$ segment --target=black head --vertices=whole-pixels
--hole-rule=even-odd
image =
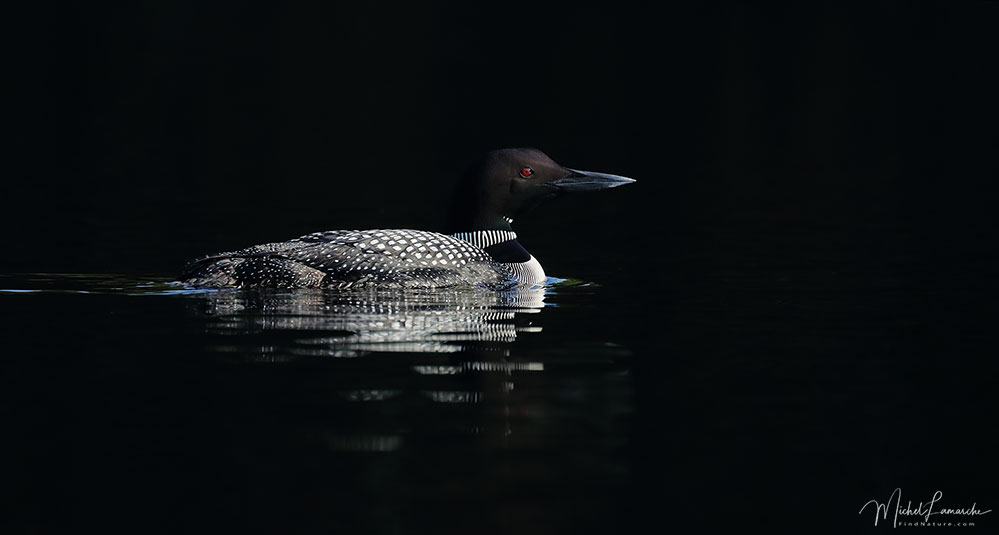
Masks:
[[[621,176],[575,170],[561,166],[539,150],[531,148],[517,148],[491,151],[473,165],[465,174],[458,188],[448,223],[448,232],[459,232],[482,229],[510,229],[509,221],[545,200],[569,192],[599,190],[630,183],[635,181]]]

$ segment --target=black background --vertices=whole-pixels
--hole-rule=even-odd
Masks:
[[[843,223],[859,237],[878,236],[877,226],[903,230],[881,241],[919,240],[929,253],[957,245],[976,245],[987,237],[990,201],[983,193],[995,176],[995,41],[996,3],[871,3],[856,7],[710,4],[698,7],[549,9],[513,4],[498,8],[350,6],[298,3],[269,8],[175,2],[117,6],[59,6],[17,57],[29,65],[27,106],[13,106],[28,119],[12,146],[26,173],[10,185],[27,189],[10,229],[6,270],[169,270],[203,250],[288,237],[318,228],[439,226],[457,175],[479,152],[505,146],[537,146],[567,165],[634,176],[643,183],[628,202],[566,203],[556,215],[537,214],[532,236],[551,226],[565,238],[561,221],[583,224],[574,213],[605,213],[592,225],[623,243],[688,234],[691,222],[764,221],[795,225]],[[134,248],[131,255],[107,254],[124,241]],[[675,256],[666,246],[655,254]]]
[[[2,272],[175,273],[186,259],[200,254],[336,228],[439,228],[460,170],[484,150],[509,146],[536,146],[567,166],[635,177],[637,184],[610,193],[560,201],[517,222],[523,241],[553,275],[598,280],[642,320],[625,324],[608,318],[608,337],[635,349],[636,425],[631,453],[637,476],[621,521],[702,526],[704,521],[758,519],[805,532],[839,517],[849,527],[857,505],[902,486],[921,496],[941,487],[957,502],[994,499],[994,357],[996,139],[999,2],[724,5],[548,8],[529,4],[470,7],[292,2],[270,7],[194,2],[151,2],[114,6],[77,5],[52,8],[13,54],[26,88],[14,101],[13,171],[7,179]],[[712,355],[738,354],[746,366],[720,371]],[[790,405],[806,392],[814,403]]]

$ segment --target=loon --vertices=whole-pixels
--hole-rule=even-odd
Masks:
[[[511,226],[514,218],[547,199],[569,192],[600,190],[631,183],[633,179],[616,175],[576,170],[561,166],[539,150],[530,148],[492,150],[471,167],[460,182],[448,220],[448,234],[409,229],[339,230],[313,233],[283,242],[270,243],[199,257],[186,264],[182,277],[184,285],[199,288],[267,287],[274,288],[440,288],[464,285],[474,285],[496,289],[519,285],[543,285],[547,279],[542,266],[519,242]]]

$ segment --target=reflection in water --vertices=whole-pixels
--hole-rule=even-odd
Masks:
[[[407,290],[363,289],[348,291],[312,290],[279,291],[255,289],[211,291],[200,296],[195,313],[205,319],[206,333],[223,341],[210,349],[261,362],[276,363],[311,357],[356,357],[374,354],[408,354],[407,360],[373,361],[359,368],[353,367],[337,380],[336,396],[349,404],[340,411],[342,415],[361,410],[370,416],[359,426],[337,426],[324,432],[326,445],[336,451],[392,452],[402,447],[411,430],[371,416],[371,409],[351,409],[349,405],[361,404],[376,409],[398,404],[471,406],[481,404],[502,406],[501,415],[508,412],[515,386],[512,375],[544,371],[543,362],[511,360],[510,345],[522,333],[543,331],[533,321],[545,305],[545,288],[514,288],[503,292],[472,288],[443,290]],[[476,436],[500,422],[490,424],[463,422],[450,432],[465,436]],[[509,436],[511,429],[508,417],[502,417],[499,435]],[[447,428],[454,424],[455,415],[443,413]],[[380,386],[389,382],[402,385],[398,389]],[[447,356],[448,362],[426,360]]]
[[[65,375],[59,384],[69,412],[61,417],[87,432],[48,441],[66,446],[68,457],[104,456],[91,473],[83,473],[74,484],[85,490],[98,480],[144,491],[128,507],[150,518],[149,504],[173,504],[175,494],[212,495],[221,503],[245,503],[239,514],[251,524],[263,522],[270,532],[339,532],[345,523],[390,533],[417,522],[435,526],[448,516],[429,512],[428,504],[447,504],[448,513],[467,510],[485,525],[499,525],[511,517],[530,518],[578,509],[611,511],[631,471],[627,456],[633,393],[626,348],[610,343],[603,323],[611,311],[593,312],[592,286],[562,285],[548,289],[415,291],[340,291],[188,290],[164,277],[138,280],[123,275],[0,275],[0,302],[26,318],[28,351],[46,347],[47,357],[20,360],[40,374],[32,385],[50,385],[52,373]],[[137,485],[132,476],[136,456],[150,467]],[[288,529],[301,519],[327,518],[329,523]],[[66,333],[64,340],[49,340],[53,324]],[[57,421],[44,407],[32,420]],[[198,460],[192,463],[163,463],[174,458]],[[60,358],[58,366],[33,366]],[[130,455],[119,455],[121,444],[129,445]],[[272,511],[289,513],[267,522]],[[530,489],[544,489],[541,498]]]
[[[211,340],[210,350],[262,363],[319,365],[322,361],[334,369],[318,387],[336,399],[338,423],[324,426],[321,441],[336,452],[379,452],[410,451],[429,437],[449,437],[460,442],[471,439],[481,447],[522,450],[551,447],[564,436],[577,436],[581,422],[616,421],[621,410],[617,390],[629,381],[618,366],[609,381],[602,370],[593,384],[574,375],[548,375],[545,359],[559,359],[558,353],[529,353],[514,349],[519,335],[543,332],[537,323],[549,288],[519,288],[501,292],[477,289],[428,290],[299,290],[295,291],[225,290],[208,292],[191,301]],[[562,407],[592,404],[605,397],[610,386],[613,402],[593,405],[579,422]],[[597,349],[600,364],[627,353],[623,348],[603,346]],[[567,360],[578,358],[575,352]]]
[[[544,305],[545,289],[535,287],[496,292],[480,289],[442,290],[364,290],[348,291],[300,290],[296,291],[224,290],[205,294],[202,310],[210,319],[206,327],[210,333],[250,335],[264,333],[293,333],[293,337],[279,346],[271,344],[251,346],[226,344],[215,347],[221,351],[259,354],[264,360],[278,360],[290,356],[356,357],[371,352],[420,353],[453,353],[465,350],[479,342],[511,343],[522,332],[537,332],[542,329],[523,319],[521,315],[538,313]]]

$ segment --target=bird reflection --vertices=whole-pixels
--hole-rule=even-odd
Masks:
[[[326,376],[320,387],[339,408],[339,414],[365,414],[351,424],[344,420],[322,432],[325,445],[335,451],[391,452],[404,447],[412,429],[393,423],[390,407],[447,407],[448,418],[440,423],[446,433],[477,436],[509,435],[508,405],[514,392],[513,376],[544,371],[543,363],[511,357],[509,345],[522,333],[542,330],[531,321],[545,305],[545,288],[515,288],[503,292],[476,289],[434,290],[356,290],[352,291],[237,289],[206,292],[192,301],[208,334],[217,341],[211,349],[254,361],[272,363],[320,357],[358,357],[370,354],[410,354],[406,359],[366,359],[352,363],[338,359],[337,374]],[[502,407],[484,424],[475,407]]]
[[[539,313],[567,289],[551,288],[517,288],[502,292],[472,289],[435,290],[300,290],[228,289],[195,294],[188,299],[198,323],[206,332],[209,349],[244,362],[275,364],[281,379],[272,383],[269,372],[259,376],[259,390],[248,399],[261,399],[262,406],[292,407],[291,414],[306,421],[283,428],[284,440],[297,440],[336,452],[388,453],[406,451],[427,455],[427,446],[443,441],[469,448],[530,451],[551,446],[563,437],[574,436],[580,424],[565,408],[586,405],[586,419],[611,417],[615,403],[587,406],[591,399],[609,399],[603,387],[625,385],[628,378],[615,369],[608,382],[589,381],[590,373],[605,374],[612,361],[627,350],[608,346],[578,346],[571,353],[539,341],[521,345],[521,338],[541,330]]]
[[[498,292],[476,288],[428,291],[424,290],[358,290],[352,291],[304,290],[286,291],[264,290],[223,290],[206,294],[201,311],[210,318],[205,327],[211,335],[262,335],[272,342],[252,346],[220,344],[213,347],[218,351],[255,354],[261,360],[284,360],[298,356],[355,357],[374,352],[455,353],[487,343],[511,343],[523,332],[537,332],[542,329],[525,319],[523,315],[537,313],[544,307],[545,288],[527,287]],[[446,373],[440,372],[417,370],[421,373]]]
[[[282,290],[246,289],[192,290],[165,277],[137,279],[124,275],[73,275],[29,274],[0,277],[0,292],[36,294],[48,304],[54,299],[85,299],[88,307],[101,305],[139,315],[132,321],[150,325],[151,344],[166,343],[164,349],[152,348],[150,356],[176,358],[207,375],[192,383],[199,397],[189,402],[206,409],[200,421],[210,422],[234,449],[226,454],[243,471],[248,465],[273,475],[277,452],[294,452],[337,480],[352,468],[356,477],[406,480],[433,495],[448,491],[436,467],[462,460],[474,464],[477,452],[509,450],[527,454],[519,465],[516,455],[503,456],[511,465],[537,473],[536,453],[553,452],[544,465],[550,475],[576,473],[577,462],[605,459],[608,471],[620,469],[611,452],[620,451],[633,396],[627,365],[629,349],[609,342],[567,336],[568,329],[542,337],[528,334],[541,331],[538,318],[565,327],[580,310],[572,308],[573,299],[593,291],[589,285],[556,283],[543,288],[517,288],[502,292],[482,290]],[[128,351],[139,350],[136,337],[126,336],[115,342]],[[150,321],[173,318],[178,302],[187,316],[182,323]],[[470,469],[459,487],[477,484],[480,473]],[[403,462],[375,460],[368,452],[394,458]],[[174,355],[171,348],[185,348],[185,355]],[[583,456],[563,452],[589,452]]]

